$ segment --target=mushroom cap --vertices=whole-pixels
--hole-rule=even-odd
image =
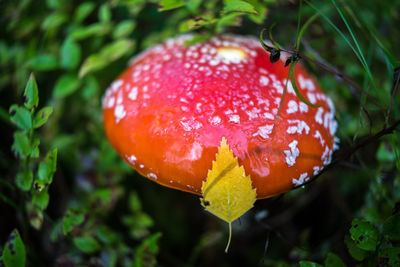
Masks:
[[[258,199],[270,197],[287,191],[308,181],[330,162],[334,146],[334,136],[337,126],[334,116],[334,105],[300,64],[296,65],[294,73],[297,85],[302,95],[310,102],[321,106],[315,109],[299,100],[289,80],[279,118],[277,116],[289,69],[284,67],[284,58],[273,64],[269,61],[269,53],[262,48],[257,38],[230,36],[217,36],[206,42],[189,46],[183,45],[191,36],[181,36],[149,49],[133,59],[126,70],[115,80],[107,90],[103,100],[103,115],[105,131],[110,143],[124,160],[141,174],[164,186],[201,195],[201,186],[215,158],[221,139],[225,137],[234,154],[252,180]]]

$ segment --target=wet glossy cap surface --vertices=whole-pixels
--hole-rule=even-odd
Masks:
[[[248,37],[228,36],[214,37],[208,42],[187,47],[183,44],[190,36],[182,36],[149,49],[132,60],[128,68],[107,89],[103,102],[104,123],[106,134],[112,145],[125,161],[143,175],[162,185],[201,195],[201,186],[207,175],[222,137],[226,138],[234,154],[251,178],[258,198],[266,198],[289,190],[309,180],[330,162],[334,146],[334,136],[337,126],[334,116],[334,105],[299,63],[295,69],[296,82],[301,92],[310,102],[322,106],[318,108],[309,107],[297,97],[289,81],[279,120],[275,122],[289,67],[284,68],[285,57],[273,64],[269,62],[269,54],[262,48],[257,39]]]

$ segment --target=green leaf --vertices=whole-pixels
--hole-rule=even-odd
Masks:
[[[253,14],[258,14],[254,7],[254,6],[247,2],[239,0],[228,0],[230,1],[226,1],[226,3],[223,9],[222,13],[224,14],[233,12],[237,12]]]
[[[24,267],[26,262],[26,253],[24,244],[21,238],[17,229],[14,229],[11,233],[4,247],[3,255],[2,256],[5,267]]]
[[[329,252],[331,253],[328,253],[327,258],[326,257],[324,264],[325,262],[325,267],[344,267],[346,266],[343,262],[338,256],[333,253]]]
[[[74,243],[77,248],[86,253],[93,253],[100,249],[100,245],[97,240],[90,236],[83,236],[81,237],[75,237],[73,240]]]
[[[113,31],[112,35],[114,39],[120,39],[126,37],[132,33],[136,26],[136,22],[132,20],[125,20],[116,25],[115,29]]]
[[[15,132],[14,135],[14,142],[12,146],[12,150],[19,156],[23,158],[24,158],[31,154],[32,150],[27,134],[20,132]]]
[[[78,89],[80,85],[80,81],[76,75],[74,74],[66,74],[62,76],[57,80],[53,94],[55,98],[63,98],[68,96],[74,92]]]
[[[81,22],[94,10],[96,6],[94,3],[90,2],[85,2],[81,4],[78,7],[75,12],[74,17],[75,22],[79,23]]]
[[[185,4],[188,9],[193,12],[196,12],[198,8],[199,8],[202,2],[202,0],[189,0],[185,1]]]
[[[156,256],[159,250],[158,243],[159,238],[160,240],[161,234],[162,233],[156,233],[154,234],[143,241],[140,246],[136,249],[135,266],[155,266],[156,262]]]
[[[39,163],[39,165],[37,173],[37,178],[34,183],[34,188],[39,191],[41,191],[52,183],[54,173],[56,170],[57,153],[57,149],[55,149],[47,154],[45,161]]]
[[[81,57],[81,49],[78,43],[72,40],[74,39],[70,38],[69,38],[64,41],[64,42],[61,48],[61,63],[60,61],[61,67],[62,67],[69,70],[74,69],[79,65]]]
[[[300,267],[323,267],[323,265],[310,261],[300,261],[299,263]]]
[[[71,231],[77,226],[78,226],[84,222],[85,217],[82,210],[78,209],[68,209],[66,213],[63,218],[63,232],[65,236],[67,234]]]
[[[9,112],[11,115],[10,119],[17,127],[23,130],[30,130],[32,127],[32,122],[31,113],[27,108],[18,106],[13,104],[10,108]]]
[[[91,72],[101,69],[105,67],[110,63],[118,59],[126,54],[130,52],[133,46],[133,41],[125,39],[121,39],[114,42],[110,44],[105,47],[97,54],[93,54],[86,59],[81,67],[79,72],[79,76],[82,77]]]
[[[25,107],[29,109],[35,108],[38,106],[39,98],[38,93],[38,89],[34,74],[32,73],[31,73],[28,81],[25,88],[24,95],[26,99],[25,103]]]
[[[27,210],[28,214],[29,221],[32,227],[38,230],[41,229],[43,222],[43,214],[42,210],[31,202],[27,202],[26,205]]]
[[[368,253],[364,250],[360,249],[357,245],[356,242],[351,239],[350,236],[346,235],[344,241],[347,247],[349,254],[355,259],[359,261],[361,261],[365,259],[368,255]]]
[[[33,178],[33,174],[32,171],[23,171],[25,172],[18,173],[16,179],[16,184],[21,190],[25,191],[29,191],[32,185]]]
[[[95,23],[88,26],[82,27],[78,27],[74,29],[73,30],[70,36],[73,40],[81,40],[94,36],[101,36],[107,34],[111,29],[110,25],[109,24],[101,23]]]
[[[311,103],[301,94],[299,89],[298,89],[294,74],[294,72],[295,66],[297,62],[294,62],[290,64],[289,72],[290,74],[290,79],[294,90],[298,98],[303,102],[309,106],[316,108],[320,107],[320,105],[315,105]]]
[[[32,202],[33,204],[41,210],[45,210],[47,208],[49,201],[49,195],[46,191],[42,191],[40,192],[36,191],[33,193]]]
[[[374,225],[366,221],[355,219],[354,219],[352,223],[352,226],[350,230],[351,237],[356,243],[358,247],[364,250],[370,251],[375,250],[379,237],[379,232]]]
[[[27,66],[32,69],[40,71],[49,71],[58,68],[59,62],[58,64],[58,60],[54,55],[48,54],[43,54],[35,57],[31,59],[27,62]]]
[[[161,0],[159,4],[159,9],[157,10],[162,11],[174,9],[181,7],[185,5],[185,2],[182,0]]]
[[[99,20],[102,22],[109,22],[111,19],[111,10],[108,4],[104,4],[100,6],[99,13]]]
[[[383,266],[400,266],[400,247],[394,247],[390,245],[391,246],[382,247],[379,252],[378,254],[379,262],[386,263],[381,265]]]
[[[50,15],[46,17],[41,26],[41,28],[45,31],[58,28],[59,27],[63,24],[68,21],[68,17],[66,14],[55,12],[57,13],[50,14]]]
[[[400,241],[400,214],[395,214],[397,215],[390,216],[384,223],[383,227],[383,231],[387,239],[394,241]]]
[[[44,107],[38,111],[35,116],[33,122],[33,126],[35,129],[40,127],[46,123],[49,117],[52,113],[53,112],[53,108],[51,107]]]

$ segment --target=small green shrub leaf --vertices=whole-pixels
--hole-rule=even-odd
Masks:
[[[97,6],[93,3],[91,2],[85,2],[81,4],[78,7],[75,12],[74,17],[75,22],[79,23],[83,21],[95,8]]]
[[[101,23],[95,23],[88,26],[75,28],[71,33],[70,37],[74,40],[76,41],[85,39],[89,37],[96,36],[100,36],[104,35],[109,32],[111,28],[109,24]]]
[[[328,253],[327,258],[326,257],[324,264],[325,262],[325,267],[344,267],[346,266],[343,262],[338,256],[333,253],[329,252],[331,253]]]
[[[309,261],[300,261],[299,263],[300,267],[323,267],[322,265],[315,262]]]
[[[101,69],[105,67],[110,63],[116,60],[130,52],[133,46],[134,42],[130,40],[126,39],[122,39],[114,42],[104,47],[99,53],[93,54],[86,59],[82,65],[79,72],[79,76],[82,77],[91,72]]]
[[[344,241],[347,247],[349,254],[355,259],[359,261],[361,261],[365,259],[368,255],[366,251],[361,249],[357,246],[356,242],[352,240],[350,236],[346,235]]]
[[[226,3],[223,9],[223,12],[224,14],[234,12],[248,13],[253,14],[257,14],[257,12],[252,4],[249,3],[244,1],[238,0],[228,0],[230,1],[226,1]]]
[[[143,241],[140,246],[136,249],[135,266],[141,266],[145,265],[150,266],[155,266],[156,262],[156,256],[159,250],[158,243],[158,241],[161,237],[161,233],[156,233],[154,234]]]
[[[61,48],[61,53],[60,58],[61,56],[61,61],[60,63],[62,68],[67,69],[69,70],[74,69],[79,65],[81,58],[81,49],[78,43],[74,41],[70,38],[69,38],[64,41],[64,42]]]
[[[56,83],[55,88],[53,93],[55,98],[62,98],[66,97],[70,95],[78,89],[80,85],[80,81],[76,75],[74,74],[65,74],[58,79]]]
[[[68,209],[66,213],[63,218],[63,231],[64,235],[68,234],[71,231],[77,226],[78,226],[84,222],[85,217],[82,211],[78,209]]]
[[[101,22],[109,22],[111,19],[112,13],[111,15],[111,10],[108,4],[104,4],[100,6],[99,11],[98,17]]]
[[[385,246],[380,249],[378,253],[379,262],[386,263],[381,266],[400,266],[400,247],[394,247],[390,245],[391,246]]]
[[[34,192],[32,199],[32,203],[41,210],[45,210],[47,208],[49,201],[49,195],[46,191],[36,192],[38,191]]]
[[[24,158],[31,154],[32,150],[28,137],[26,133],[19,132],[15,132],[14,135],[14,142],[12,146],[12,149],[16,154],[17,155],[23,158]]]
[[[24,95],[26,99],[25,103],[25,107],[29,109],[35,108],[37,107],[39,102],[38,89],[37,85],[36,80],[33,73],[31,73],[28,81],[25,88]]]
[[[27,63],[28,67],[34,70],[41,71],[49,71],[58,68],[59,64],[58,60],[54,55],[48,54],[42,54],[30,59]]]
[[[45,161],[39,163],[39,165],[37,173],[37,177],[34,183],[34,187],[37,191],[41,191],[52,183],[54,173],[56,170],[57,152],[56,148],[55,150],[49,152],[46,157]]]
[[[49,117],[52,113],[53,112],[53,108],[51,107],[45,107],[41,109],[36,113],[33,123],[33,127],[36,128],[38,128],[45,124],[47,121]]]
[[[159,4],[159,11],[162,11],[174,9],[181,7],[185,5],[185,2],[182,0],[161,0]]]
[[[21,172],[17,174],[16,179],[16,184],[21,190],[25,191],[29,191],[32,185],[33,179],[33,175],[32,171],[28,171],[24,172]]]
[[[21,238],[17,229],[14,229],[11,233],[4,247],[3,256],[2,254],[4,265],[7,267],[23,267],[25,266],[26,258],[26,253],[24,244]]]
[[[73,240],[74,243],[77,248],[86,253],[93,253],[100,249],[100,245],[96,239],[90,236],[83,236],[81,237],[75,237]]]
[[[32,122],[31,113],[27,108],[18,106],[16,105],[12,105],[9,111],[11,115],[10,120],[19,128],[27,131],[32,128]]]
[[[120,39],[126,37],[132,33],[135,28],[136,24],[134,21],[130,20],[125,20],[116,25],[115,29],[114,29],[112,34],[114,39]]]
[[[356,243],[358,247],[364,250],[370,251],[375,250],[379,237],[379,232],[375,226],[368,222],[363,220],[354,219],[352,223],[352,226],[350,230],[350,234],[352,239]]]
[[[400,214],[396,214],[394,215],[389,217],[384,223],[383,227],[383,231],[385,235],[389,240],[396,241],[400,241]]]

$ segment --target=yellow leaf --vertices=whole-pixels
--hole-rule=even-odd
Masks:
[[[201,199],[201,203],[206,210],[229,223],[237,219],[252,207],[256,199],[256,191],[252,188],[252,184],[250,176],[246,176],[243,166],[239,166],[237,158],[233,154],[228,145],[227,140],[223,137],[215,160],[212,165],[212,169],[208,171],[207,179],[202,185],[203,198]]]

